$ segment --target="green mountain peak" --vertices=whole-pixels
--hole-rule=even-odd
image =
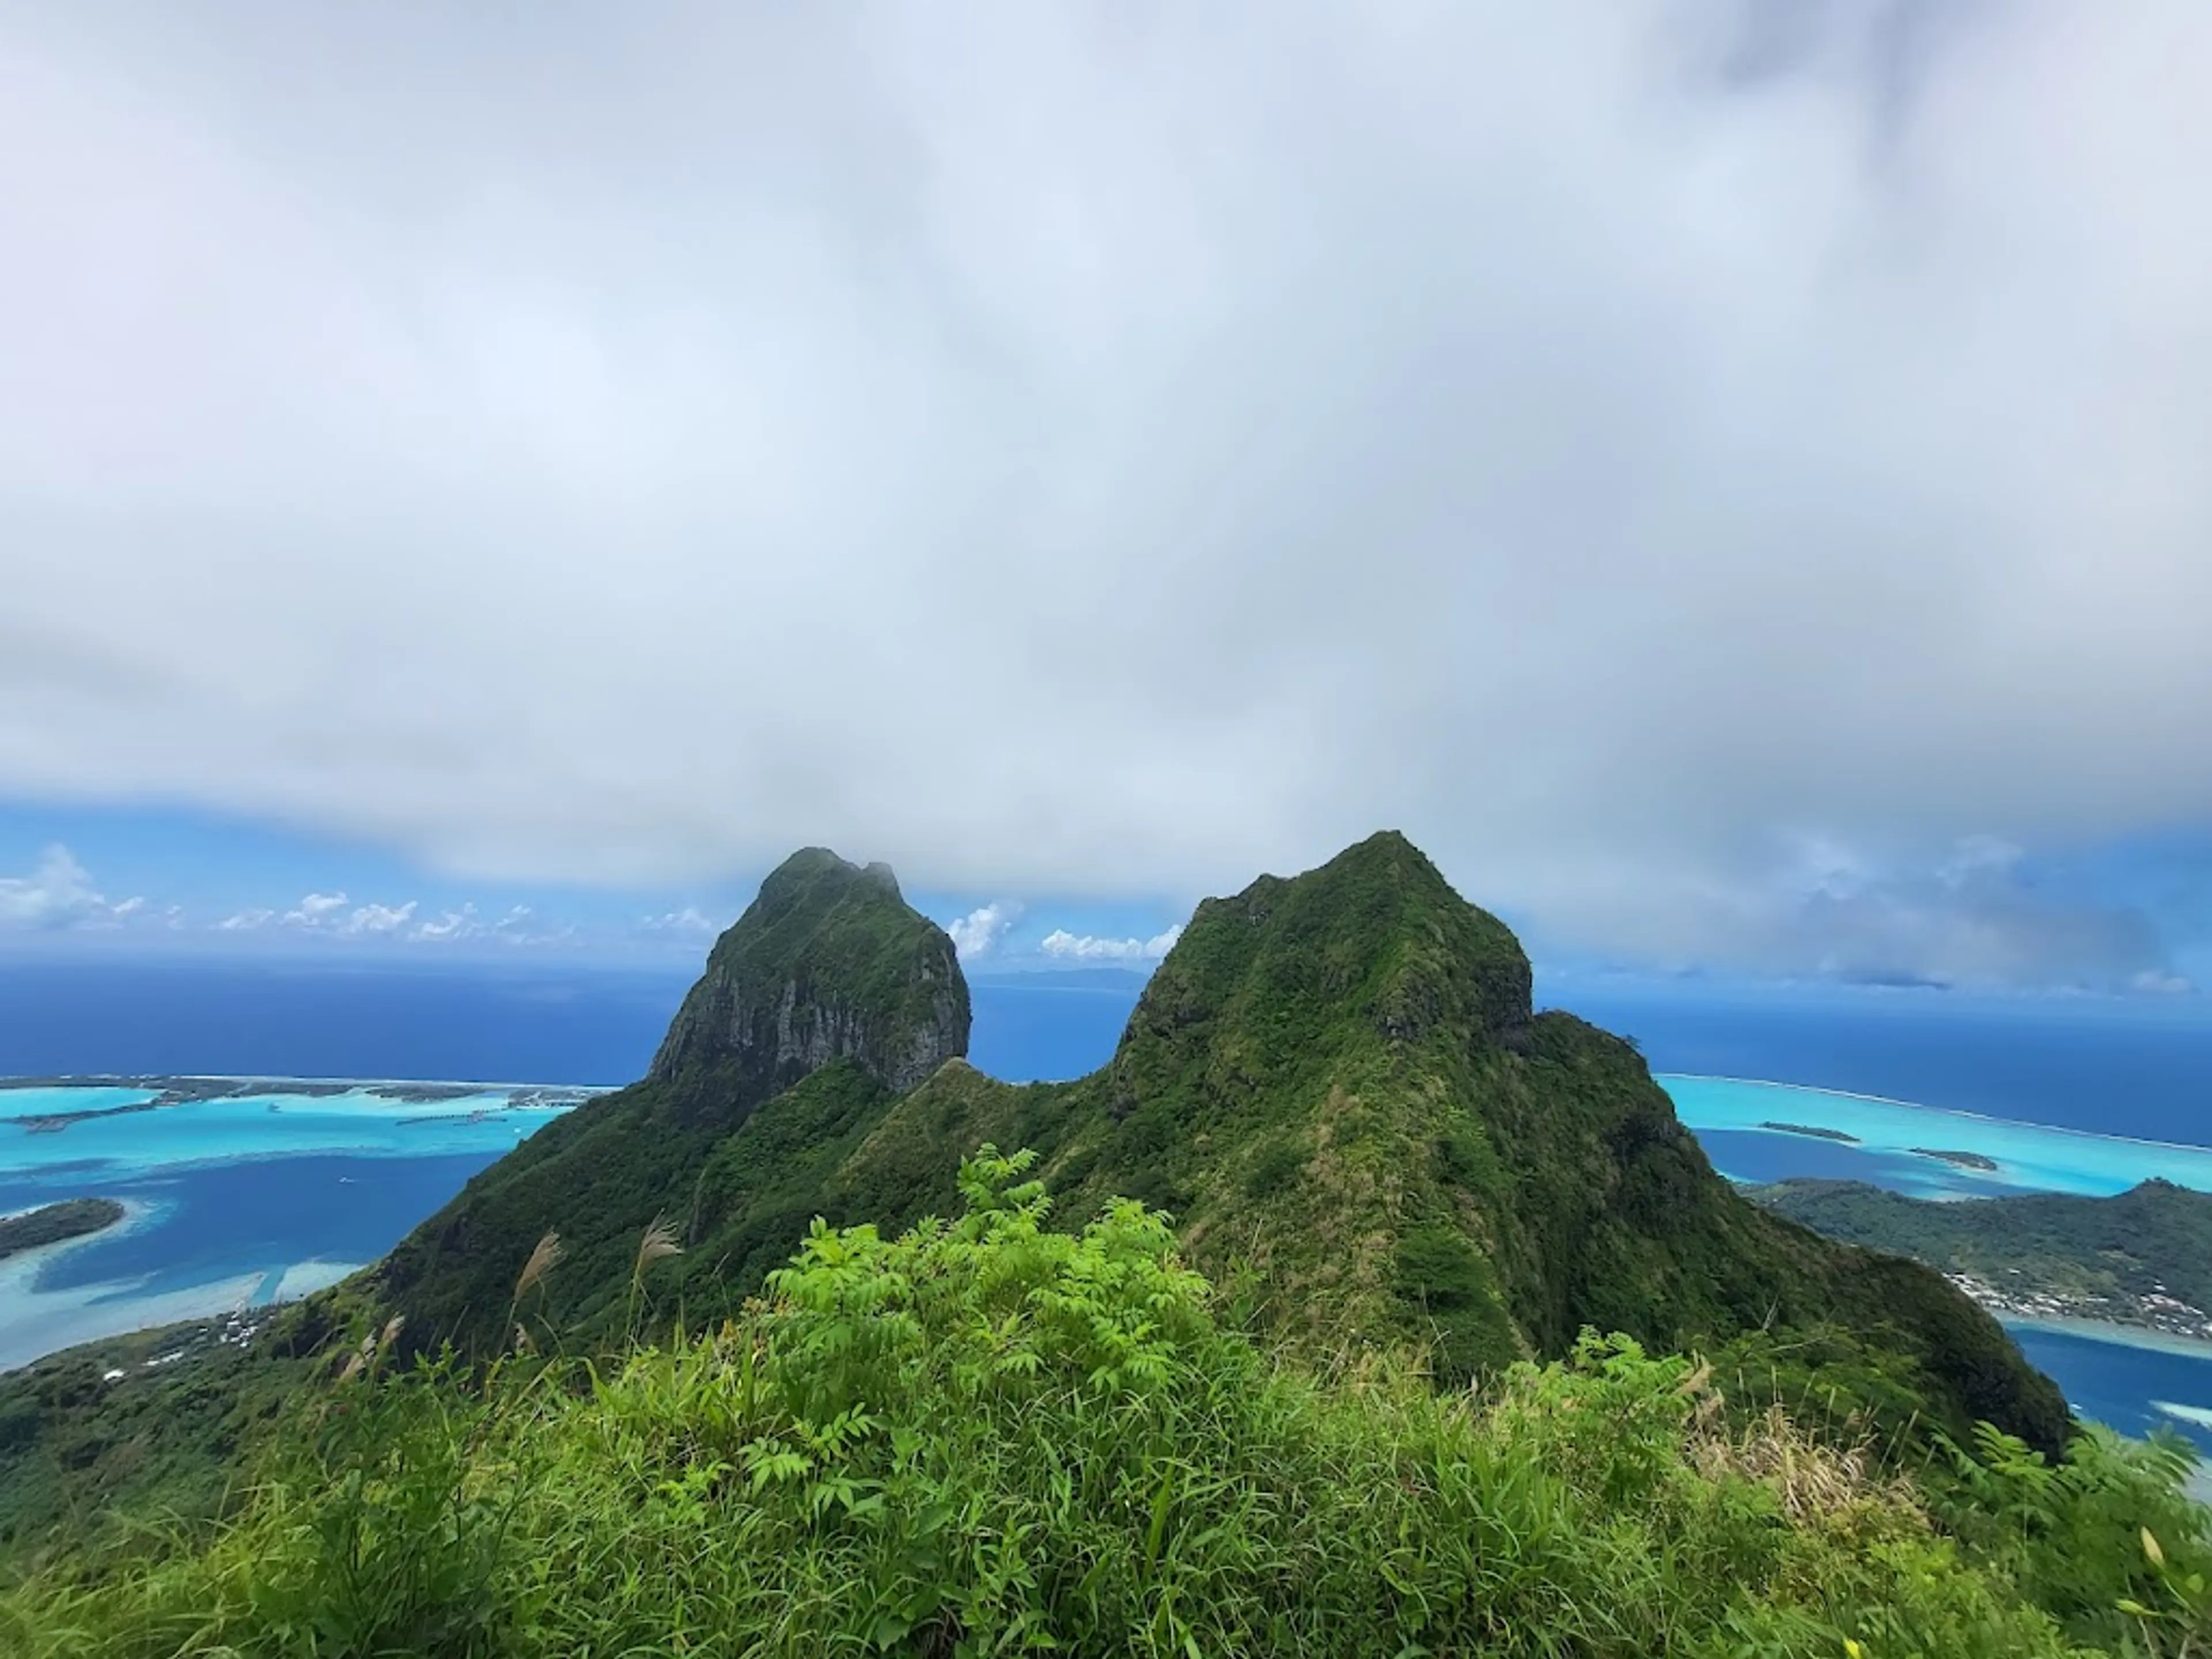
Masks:
[[[714,945],[702,975],[684,998],[644,1080],[577,1108],[476,1177],[454,1200],[404,1240],[377,1271],[382,1290],[405,1312],[412,1338],[429,1346],[450,1338],[469,1351],[485,1352],[508,1340],[515,1278],[544,1233],[559,1234],[564,1262],[532,1306],[544,1322],[603,1332],[614,1318],[640,1230],[657,1216],[683,1217],[684,1242],[696,1242],[712,1154],[742,1134],[762,1108],[777,1101],[834,1099],[840,1112],[873,1111],[966,1053],[971,1019],[969,992],[949,936],[905,903],[888,865],[855,866],[823,848],[794,853],[764,879],[756,899]],[[807,1218],[799,1216],[778,1246],[786,1252]]]
[[[1400,833],[1386,830],[1294,879],[1262,876],[1234,897],[1201,902],[1178,943],[1150,981],[1112,1064],[1118,1112],[1126,1116],[1148,1095],[1189,1083],[1218,1092],[1231,1084],[1198,1062],[1224,1061],[1253,1077],[1308,1067],[1364,1039],[1408,1044],[1444,1030],[1464,1049],[1525,1046],[1532,1012],[1530,963],[1510,929],[1456,894],[1433,864]]]
[[[738,1115],[834,1060],[850,1059],[894,1091],[912,1088],[946,1060],[965,1054],[970,1024],[969,994],[949,936],[905,904],[889,865],[855,866],[823,848],[795,853],[766,878],[755,902],[715,945],[702,975],[684,1000],[648,1073],[647,1081],[682,1086]]]

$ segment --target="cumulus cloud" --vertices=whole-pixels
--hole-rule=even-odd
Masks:
[[[556,947],[581,939],[581,932],[574,923],[550,924],[542,921],[530,905],[518,903],[511,907],[507,913],[490,928],[490,936],[509,945],[519,947]]]
[[[949,32],[925,9],[532,13],[525,41],[455,9],[386,9],[218,32],[143,0],[103,8],[18,8],[0,27],[1,447],[0,789],[79,799],[169,799],[368,837],[463,874],[657,884],[723,878],[823,840],[937,890],[1199,894],[1309,865],[1382,824],[1413,834],[1467,892],[1577,948],[1934,969],[2045,937],[2033,896],[1985,905],[1926,875],[1966,836],[2041,853],[2212,815],[2212,659],[2200,635],[2212,608],[2212,202],[2174,163],[2212,150],[2212,31],[2203,1],[1851,6],[1700,0],[1386,9],[1297,3],[1007,8]],[[1801,887],[1800,847],[1816,836],[1878,875],[1827,906]]]
[[[489,918],[473,900],[426,917],[419,900],[391,906],[376,902],[357,903],[342,896],[316,894],[283,915],[264,907],[240,910],[212,925],[215,932],[244,934],[263,931],[279,921],[327,940],[441,946],[475,944],[483,946],[535,947],[563,944],[579,939],[580,931],[573,923],[553,927],[542,921],[530,905],[517,903]]]
[[[484,929],[476,915],[476,908],[472,902],[465,902],[459,911],[445,911],[438,921],[418,923],[410,935],[415,940],[428,942],[445,942],[465,939],[480,936]]]
[[[716,922],[695,907],[686,906],[679,910],[644,917],[640,923],[641,929],[647,933],[686,935],[710,934],[720,931]]]
[[[371,903],[355,908],[338,930],[349,936],[386,936],[398,933],[406,927],[418,907],[415,900],[396,907]]]
[[[0,930],[52,931],[118,924],[144,908],[145,900],[136,896],[111,905],[94,884],[92,877],[64,846],[48,846],[32,871],[23,877],[0,877]]]
[[[2130,989],[2156,995],[2176,995],[2193,994],[2197,988],[2191,981],[2181,975],[2157,970],[2145,970],[2134,975],[2130,982]]]
[[[945,924],[945,930],[963,961],[972,961],[990,954],[1020,918],[1024,908],[1014,901],[997,901],[978,908]]]
[[[1985,837],[1970,838],[1924,864],[1888,862],[1818,836],[1805,840],[1757,886],[1707,891],[1695,933],[1704,952],[1741,967],[1783,975],[1812,973],[1850,981],[2002,988],[2060,984],[2103,991],[2186,988],[2165,966],[2168,948],[2152,917],[2137,906],[2105,901],[2051,884],[2021,848]],[[1618,936],[1629,954],[1693,967],[1696,958],[1669,939],[1688,930],[1680,914],[1624,896]]]
[[[1041,940],[1040,949],[1048,956],[1066,960],[1090,962],[1133,962],[1157,961],[1170,951],[1183,930],[1181,923],[1146,940],[1132,938],[1117,939],[1089,935],[1077,936],[1058,928]]]

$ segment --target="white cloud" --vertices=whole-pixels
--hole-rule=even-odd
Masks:
[[[0,930],[54,931],[77,927],[115,926],[144,908],[145,900],[136,897],[111,905],[94,885],[91,875],[63,845],[56,844],[46,848],[32,872],[25,877],[0,878]]]
[[[2167,947],[2148,915],[2134,907],[2047,887],[2019,848],[1985,841],[1963,842],[1927,864],[1887,860],[1815,838],[1771,866],[1760,878],[1699,895],[1696,934],[1708,951],[1733,964],[1778,974],[1808,972],[1869,982],[1925,982],[1993,988],[2069,985],[2082,989],[2148,989],[2167,975]],[[1620,895],[1617,921],[1629,956],[1669,958],[1668,937],[1686,930],[1683,895]],[[1674,966],[1695,965],[1689,953],[1674,951]]]
[[[976,908],[945,924],[945,930],[962,960],[971,961],[990,954],[1019,919],[1024,908],[1015,901],[997,901]]]
[[[444,942],[465,939],[479,936],[484,930],[476,914],[476,908],[472,902],[465,902],[459,911],[445,911],[439,921],[417,924],[411,936],[414,939],[428,942]]]
[[[342,890],[334,894],[312,892],[304,896],[295,909],[286,913],[283,918],[284,924],[296,927],[316,927],[332,919],[351,902]]]
[[[1962,837],[1936,868],[1937,878],[1946,885],[1955,889],[1968,886],[1982,878],[2009,872],[2018,868],[2026,858],[2026,848],[1984,834]]]
[[[2174,158],[2212,152],[2212,37],[2203,3],[1856,6],[1652,0],[1573,6],[1009,8],[952,33],[921,10],[547,12],[524,55],[449,9],[385,9],[342,43],[357,75],[318,76],[338,44],[323,14],[203,53],[160,0],[15,9],[0,40],[0,154],[43,158],[1,174],[0,544],[11,550],[0,661],[0,791],[91,800],[164,799],[335,830],[483,877],[686,884],[763,869],[803,841],[890,860],[921,889],[1194,896],[1307,866],[1380,824],[1406,829],[1466,890],[1577,946],[1814,965],[1838,951],[1797,925],[1800,838],[1820,836],[1876,871],[1930,870],[1969,835],[2040,852],[2210,817],[2212,616],[2212,192],[2184,188]],[[1913,904],[1850,906],[1867,958],[1936,966],[1982,947],[1923,924]]]
[[[354,908],[339,931],[345,934],[383,936],[399,933],[412,918],[417,908],[416,901],[410,901],[398,908],[370,903]]]
[[[2134,975],[2130,982],[2130,988],[2142,993],[2160,995],[2179,995],[2193,994],[2197,988],[2184,975],[2156,970],[2145,970]]]
[[[1059,928],[1045,937],[1039,946],[1047,955],[1066,960],[1133,962],[1161,959],[1172,949],[1183,931],[1180,923],[1146,940],[1132,938],[1118,939],[1088,935],[1078,936]]]
[[[517,903],[490,929],[490,936],[516,948],[550,947],[581,939],[581,931],[572,922],[552,927],[540,921],[532,906]]]
[[[716,922],[695,907],[687,906],[679,910],[643,918],[639,924],[644,932],[682,934],[711,934],[719,931]]]
[[[233,914],[215,925],[216,931],[239,932],[258,931],[276,918],[276,912],[267,908],[250,908]]]

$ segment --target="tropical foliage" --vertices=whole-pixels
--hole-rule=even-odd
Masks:
[[[2027,1659],[2093,1650],[2174,1658],[2207,1640],[2205,1514],[2179,1496],[2179,1455],[2094,1437],[2063,1468],[1994,1431],[1959,1449],[1941,1501],[1864,1450],[1803,1433],[1782,1410],[1735,1408],[1715,1364],[1585,1333],[1562,1361],[1509,1364],[1476,1390],[1438,1391],[1419,1372],[1371,1352],[1317,1366],[1271,1354],[1221,1322],[1222,1299],[1180,1259],[1166,1218],[1127,1200],[1105,1203],[1080,1231],[1054,1231],[1044,1188],[988,1148],[960,1169],[963,1213],[896,1236],[819,1224],[736,1319],[606,1364],[508,1355],[471,1385],[441,1360],[398,1366],[385,1330],[297,1401],[238,1518],[217,1530],[151,1535],[125,1558],[40,1574],[0,1599],[0,1651],[37,1656],[789,1654],[1337,1655],[1762,1656]],[[633,1271],[667,1272],[644,1237]]]

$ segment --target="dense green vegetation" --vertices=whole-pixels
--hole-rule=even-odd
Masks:
[[[349,1289],[331,1291],[267,1315],[251,1345],[235,1341],[236,1328],[223,1320],[193,1322],[82,1344],[0,1376],[0,1559],[28,1563],[115,1541],[103,1528],[118,1516],[210,1519],[223,1511],[239,1484],[241,1459],[309,1379],[326,1343],[370,1318],[370,1310]]]
[[[2116,1311],[2160,1292],[2201,1309],[2212,1309],[2212,1196],[2154,1179],[2110,1198],[2037,1194],[1942,1201],[1916,1200],[1856,1182],[1796,1180],[1758,1189],[1752,1195],[1767,1207],[1833,1238],[1913,1258],[1944,1271],[1972,1273],[2010,1291],[2036,1291],[2077,1301],[2102,1297]]]
[[[510,1346],[517,1320],[589,1341],[625,1340],[629,1242],[650,1218],[662,1215],[719,1270],[705,1313],[735,1306],[813,1215],[823,1159],[844,1128],[967,1047],[969,998],[948,937],[904,903],[888,868],[855,866],[822,849],[805,849],[770,873],[755,902],[716,944],[701,979],[684,1000],[646,1080],[566,1114],[484,1172],[392,1253],[380,1271],[380,1292],[406,1317],[411,1345],[428,1349],[447,1340],[483,1357]],[[511,1307],[507,1289],[547,1232],[556,1231],[570,1272],[528,1308]],[[781,1103],[774,1121],[749,1120],[768,1102]]]
[[[1561,1363],[1504,1366],[1475,1392],[1439,1392],[1387,1355],[1352,1358],[1325,1373],[1273,1359],[1219,1320],[1220,1302],[1177,1257],[1166,1218],[1117,1200],[1077,1234],[1050,1230],[1044,1191],[988,1149],[961,1170],[966,1213],[897,1237],[819,1226],[736,1322],[605,1363],[507,1360],[471,1387],[437,1364],[403,1371],[374,1337],[295,1401],[235,1525],[210,1537],[180,1537],[100,1571],[51,1571],[0,1597],[0,1650],[18,1656],[763,1654],[1310,1655],[1770,1656],[2023,1659],[2095,1651],[2178,1656],[2209,1637],[2207,1513],[2176,1495],[2180,1455],[2092,1435],[2062,1468],[1992,1430],[1952,1458],[1952,1477],[1917,1487],[1771,1413],[1734,1411],[1713,1365],[1584,1334]]]
[[[0,1261],[17,1252],[101,1231],[123,1218],[125,1208],[114,1200],[101,1198],[82,1198],[59,1201],[17,1215],[0,1218]]]

